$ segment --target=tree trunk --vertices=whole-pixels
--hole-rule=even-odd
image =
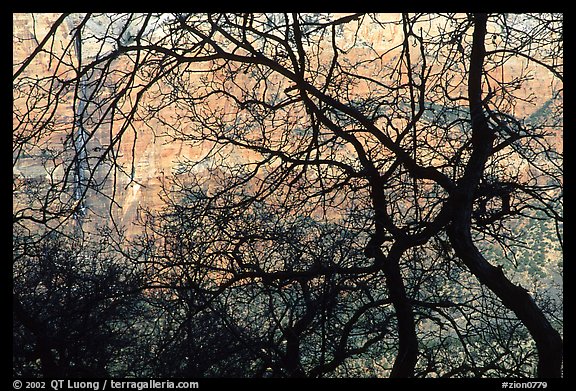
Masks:
[[[473,151],[463,176],[459,181],[456,190],[451,194],[452,218],[447,230],[452,245],[456,254],[467,266],[472,273],[499,298],[506,307],[513,311],[527,328],[535,341],[538,352],[538,376],[548,378],[561,377],[562,357],[562,340],[559,334],[550,324],[530,295],[524,288],[514,285],[504,274],[501,269],[490,264],[483,256],[474,244],[471,235],[471,217],[475,191],[483,174],[486,162],[492,151],[494,132],[489,126],[482,110],[482,92],[481,85],[485,52],[484,43],[487,19],[485,14],[475,15],[474,22],[473,44],[470,63],[468,91],[472,126],[472,139]]]
[[[397,317],[398,345],[398,352],[390,376],[394,378],[405,378],[413,376],[418,354],[418,341],[415,326],[413,310],[410,300],[408,300],[404,283],[401,273],[399,263],[401,257],[407,248],[404,239],[398,234],[386,257],[382,252],[381,247],[385,230],[395,233],[397,231],[386,211],[386,204],[382,179],[379,175],[371,179],[371,192],[375,215],[375,232],[366,249],[367,255],[375,257],[375,262],[381,266],[386,278],[386,285]]]
[[[396,313],[398,334],[399,338],[398,351],[390,376],[392,378],[407,378],[413,376],[418,354],[418,343],[412,306],[407,297],[405,288],[399,266],[399,260],[403,250],[396,250],[397,246],[393,246],[390,251],[387,258],[384,262],[383,268],[386,278],[386,284]]]

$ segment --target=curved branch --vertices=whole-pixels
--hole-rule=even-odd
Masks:
[[[527,290],[514,284],[506,277],[501,269],[490,264],[474,244],[471,233],[471,219],[473,199],[488,158],[491,154],[494,137],[494,131],[490,128],[482,110],[482,78],[485,53],[484,41],[486,33],[487,14],[479,14],[474,17],[475,23],[470,64],[468,93],[472,123],[472,143],[474,148],[464,174],[450,198],[453,213],[451,223],[448,227],[447,232],[456,254],[466,265],[479,281],[495,293],[506,307],[513,311],[527,328],[536,343],[539,355],[538,372],[539,377],[561,377],[562,355],[562,341],[560,336],[548,321]]]

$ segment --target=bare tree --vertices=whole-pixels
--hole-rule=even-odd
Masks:
[[[147,314],[143,306],[142,287],[144,283],[139,272],[119,261],[118,255],[109,251],[104,242],[98,244],[72,241],[61,235],[52,234],[39,244],[28,240],[24,234],[15,239],[14,261],[13,316],[13,367],[15,376],[29,376],[64,377],[125,375],[139,373],[139,362],[126,360],[128,353],[133,354],[144,346],[146,327],[141,327]]]
[[[104,14],[79,17],[67,44],[55,45],[57,32],[67,16],[59,18],[32,54],[15,67],[14,167],[21,167],[22,153],[32,153],[59,132],[77,146],[69,159],[66,147],[46,160],[48,184],[23,193],[32,201],[14,210],[14,223],[30,228],[31,224],[57,229],[98,193],[108,199],[111,212],[116,201],[118,173],[134,181],[136,140],[143,131],[201,150],[201,158],[182,157],[163,189],[167,209],[148,213],[140,238],[124,254],[149,272],[147,287],[164,293],[166,321],[182,333],[167,334],[166,344],[186,355],[192,335],[204,335],[198,319],[211,319],[238,355],[224,346],[209,353],[222,372],[244,359],[255,364],[241,370],[252,375],[295,376],[360,375],[366,367],[392,377],[433,376],[531,376],[560,377],[562,373],[562,343],[556,305],[519,285],[514,270],[530,256],[517,229],[543,224],[555,234],[550,245],[559,255],[562,243],[562,16],[554,14],[400,14],[226,14],[120,15]],[[27,75],[30,65],[45,55],[56,64],[45,77]],[[57,109],[66,101],[74,107],[75,122],[64,121]],[[132,143],[131,157],[121,159],[118,152],[125,143]],[[93,58],[77,56],[81,45],[92,47]],[[453,349],[460,351],[456,360],[446,354]],[[75,136],[83,123],[80,145]]]

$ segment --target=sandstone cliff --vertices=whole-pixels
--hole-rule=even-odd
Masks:
[[[182,160],[195,161],[204,156],[209,146],[188,142],[181,138],[166,137],[174,134],[157,120],[136,121],[126,129],[119,129],[121,122],[99,124],[86,143],[88,165],[97,163],[107,148],[113,148],[118,169],[111,169],[110,165],[102,164],[94,174],[93,182],[101,184],[98,191],[89,191],[85,203],[91,213],[85,219],[95,224],[106,221],[109,210],[120,225],[126,227],[129,232],[135,232],[133,225],[139,207],[156,208],[162,204],[160,195],[162,183],[174,174]],[[14,127],[17,134],[28,134],[36,142],[15,153],[13,174],[15,182],[34,180],[38,182],[59,183],[73,167],[70,141],[78,108],[72,89],[64,89],[57,95],[58,103],[46,113],[40,97],[30,107],[31,97],[25,96],[26,92],[35,92],[35,87],[31,84],[14,91]],[[57,73],[61,80],[74,76],[75,66],[78,62],[73,50],[75,29],[82,20],[82,15],[72,15],[59,27],[50,43],[54,56],[44,51],[36,56],[20,77],[42,83],[45,76]],[[515,117],[529,119],[534,116],[546,114],[552,91],[558,89],[547,71],[519,56],[504,69],[493,69],[493,76],[501,79],[512,80],[521,72],[531,74],[531,81],[520,85],[516,93],[529,98],[529,102],[520,102],[513,109]],[[403,36],[400,23],[376,29],[369,23],[363,23],[358,29],[353,24],[341,33],[350,44],[342,61],[357,61],[373,51],[383,54],[378,64],[390,64],[397,60]],[[105,40],[107,35],[121,38],[122,43],[129,46],[137,29],[125,28],[121,20],[111,25],[109,15],[90,19],[83,31],[82,61],[88,63],[112,50],[118,43],[114,39]],[[15,14],[13,28],[14,72],[35,49],[59,15],[55,14]],[[131,67],[128,57],[115,62],[119,79],[126,77],[120,72]],[[163,110],[162,117],[176,119],[179,113],[173,106]],[[365,84],[359,83],[353,88],[353,95],[361,96],[368,92]],[[15,208],[33,198],[19,198],[17,185]],[[44,124],[45,133],[34,134],[34,123]],[[399,20],[399,15],[380,15],[381,20]],[[328,41],[317,50],[325,50],[328,63],[330,42]],[[107,115],[96,110],[91,115],[91,120],[97,123],[95,119]],[[555,143],[561,146],[561,132],[556,131]],[[52,81],[48,79],[46,89],[55,88]],[[22,115],[27,110],[39,118]],[[120,143],[116,138],[119,132],[124,132]],[[159,29],[145,34],[161,34]],[[226,111],[232,108],[223,105],[220,110]],[[131,95],[124,102],[128,108]],[[217,106],[222,103],[215,101],[208,103]],[[110,198],[114,199],[114,205],[110,205]],[[247,76],[247,86],[251,82]],[[21,122],[24,117],[28,122]]]

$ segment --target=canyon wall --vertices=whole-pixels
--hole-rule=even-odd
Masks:
[[[114,144],[115,137],[120,130],[115,124],[102,126],[90,136],[86,143],[88,164],[96,164],[104,151],[112,144],[119,171],[106,164],[101,164],[94,174],[94,181],[102,184],[98,191],[90,191],[84,202],[90,212],[85,218],[87,228],[106,223],[110,212],[118,224],[126,228],[130,235],[138,231],[134,225],[139,207],[157,209],[162,205],[161,194],[162,182],[168,183],[182,160],[195,161],[204,156],[210,145],[193,144],[182,139],[167,138],[162,124],[157,121],[141,122],[135,121],[133,127],[124,130],[122,141]],[[39,182],[58,182],[73,166],[74,151],[70,151],[77,106],[72,89],[60,94],[58,103],[48,119],[39,117],[38,122],[50,124],[41,135],[34,135],[34,126],[24,131],[25,127],[35,123],[32,119],[27,124],[19,122],[27,116],[20,114],[29,109],[30,97],[24,97],[26,89],[14,90],[14,128],[21,134],[31,134],[35,147],[26,147],[14,157],[13,177],[15,182],[33,179]],[[73,49],[75,27],[83,21],[82,15],[71,15],[56,31],[46,48],[62,57],[44,52],[37,55],[20,76],[32,80],[60,72],[63,80],[72,75],[78,60]],[[403,32],[400,24],[374,29],[370,23],[363,23],[359,29],[350,28],[342,32],[351,45],[344,56],[351,61],[357,61],[373,50],[384,54],[381,61],[393,63],[400,54]],[[519,56],[507,64],[506,75],[497,76],[512,79],[518,71],[530,68],[532,80],[521,85],[516,93],[530,98],[530,103],[520,103],[513,109],[517,118],[527,118],[545,111],[556,83],[546,70],[528,62],[525,58]],[[25,59],[35,51],[39,43],[48,33],[59,14],[13,14],[13,72],[17,70]],[[102,38],[108,35],[119,37],[128,46],[138,30],[123,29],[121,21],[114,25],[109,24],[110,17],[89,19],[83,31],[82,62],[88,63],[112,50],[119,42]],[[22,198],[16,185],[14,208],[24,210],[27,198]],[[128,58],[115,63],[119,70],[131,68]],[[41,98],[32,106],[38,117],[42,111]],[[177,115],[172,107],[162,113],[165,119]],[[398,14],[380,16],[384,20],[401,20]],[[555,144],[561,148],[561,132],[556,131]],[[353,93],[362,96],[364,87],[360,84]],[[328,49],[325,61],[330,61]],[[157,34],[155,30],[145,34]],[[331,47],[327,40],[325,48]],[[110,204],[111,197],[115,205]]]

